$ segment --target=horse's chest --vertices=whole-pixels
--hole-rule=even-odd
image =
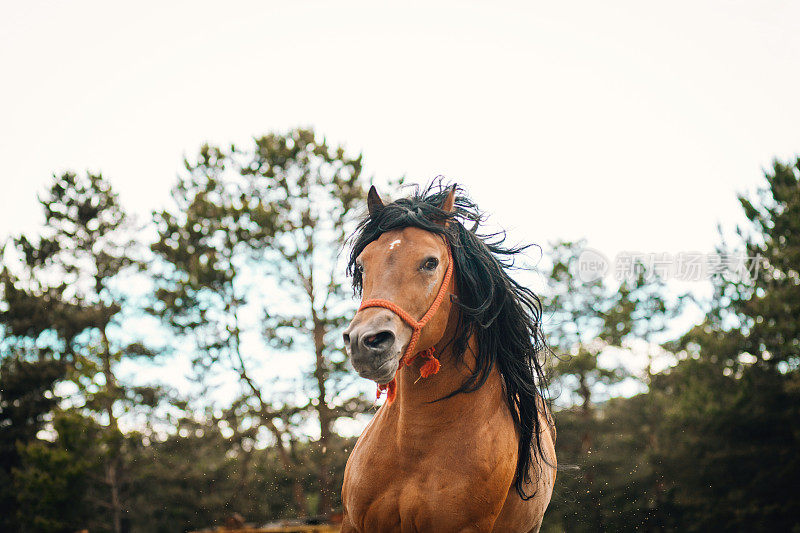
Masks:
[[[476,445],[474,439],[442,439],[432,436],[428,440],[419,439],[397,440],[397,428],[387,427],[375,422],[360,438],[348,461],[343,494],[346,511],[351,522],[361,531],[419,530],[426,531],[443,531],[473,526],[478,530],[490,529],[492,519],[500,510],[512,478],[515,458],[513,446],[498,446],[486,441],[487,446]]]
[[[348,460],[343,489],[343,502],[348,513],[354,523],[362,525],[359,529],[368,531],[392,529],[391,522],[399,523],[400,509],[400,498],[405,487],[409,482],[410,469],[403,467],[396,448],[391,441],[380,443],[381,437],[368,429],[361,437]]]

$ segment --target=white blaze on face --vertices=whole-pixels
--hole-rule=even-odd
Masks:
[[[393,250],[395,247],[401,243],[401,239],[397,239],[392,242],[391,242],[389,246],[389,250]]]

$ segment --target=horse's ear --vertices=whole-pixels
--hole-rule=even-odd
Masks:
[[[448,213],[453,212],[456,195],[457,184],[451,185],[451,187],[447,195],[444,200],[440,206],[440,209]]]
[[[370,218],[375,218],[380,212],[384,208],[384,204],[379,195],[374,185],[370,189],[368,193],[367,200],[367,205]]]

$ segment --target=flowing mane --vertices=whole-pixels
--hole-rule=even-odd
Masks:
[[[356,266],[356,260],[366,246],[388,231],[408,227],[415,227],[444,236],[451,247],[454,261],[454,274],[459,296],[455,303],[460,313],[456,336],[452,339],[453,353],[463,358],[470,337],[475,336],[477,340],[476,368],[460,387],[441,398],[443,400],[458,394],[474,392],[482,387],[495,364],[503,380],[506,401],[519,434],[518,457],[514,484],[521,498],[528,499],[536,493],[526,494],[525,486],[532,483],[530,471],[533,465],[540,472],[539,460],[549,461],[542,450],[540,435],[543,430],[539,412],[549,424],[551,419],[545,407],[547,386],[540,354],[547,350],[541,327],[541,302],[532,291],[516,282],[509,274],[516,256],[528,246],[504,246],[505,233],[483,234],[476,233],[483,216],[477,206],[459,190],[453,211],[448,213],[439,208],[450,190],[438,181],[422,189],[416,188],[411,196],[388,204],[373,218],[368,216],[361,221],[353,237],[347,270],[357,295],[361,294],[363,279]],[[468,220],[474,227],[469,230],[463,225]]]

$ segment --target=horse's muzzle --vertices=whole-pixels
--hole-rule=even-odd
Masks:
[[[376,328],[369,324],[358,324],[354,328],[352,324],[343,334],[343,339],[350,356],[352,365],[361,377],[384,383],[391,381],[397,369],[399,352],[396,346],[397,341],[395,332],[384,327]]]

